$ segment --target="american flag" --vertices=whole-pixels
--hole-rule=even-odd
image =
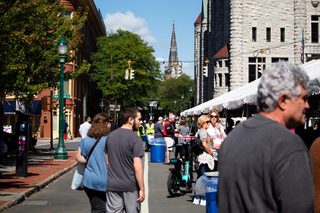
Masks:
[[[300,56],[301,62],[303,65],[304,61],[304,32],[302,32],[302,39],[300,49]]]

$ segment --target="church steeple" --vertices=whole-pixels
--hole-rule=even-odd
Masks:
[[[171,39],[171,43],[169,56],[168,65],[167,69],[165,73],[167,76],[174,77],[178,77],[177,75],[177,71],[180,70],[181,70],[181,66],[179,64],[177,47],[175,31],[175,23],[173,20],[173,27]],[[174,72],[174,76],[173,74]]]

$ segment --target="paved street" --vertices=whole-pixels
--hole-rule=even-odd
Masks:
[[[74,170],[73,169],[40,191],[27,198],[25,201],[4,211],[9,213],[12,212],[51,212],[90,212],[90,205],[84,191],[75,191],[71,190],[70,185]],[[170,165],[165,165],[161,163],[152,163],[148,160],[144,165],[147,176],[145,174],[148,197],[142,207],[142,213],[151,213],[164,212],[168,213],[172,212],[177,213],[183,213],[188,212],[192,213],[205,212],[205,207],[192,205],[192,193],[187,194],[176,197],[172,197],[168,196],[167,187],[167,177],[169,173],[168,169],[172,166]],[[70,142],[65,144],[68,151],[72,151],[76,150],[77,142]],[[48,143],[40,143],[39,148],[49,148]],[[150,153],[146,153],[146,157],[150,160]]]

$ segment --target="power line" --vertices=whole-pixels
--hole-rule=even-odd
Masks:
[[[266,47],[255,49],[255,50],[242,53],[237,54],[232,56],[232,57],[236,57],[252,54],[254,55],[255,53],[260,51],[261,50],[271,50],[269,51],[276,49],[292,45],[298,45],[301,43],[299,42],[289,42],[291,43],[282,44],[284,45],[279,45],[271,47]],[[179,62],[186,63],[195,63],[195,60],[179,60]],[[157,60],[160,64],[162,63],[164,64],[169,62],[167,60],[163,61]],[[255,57],[257,57],[256,55]]]

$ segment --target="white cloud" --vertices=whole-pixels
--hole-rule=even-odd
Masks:
[[[183,66],[182,67],[183,73],[184,73],[189,76],[193,79],[194,79],[194,65],[193,63],[189,63],[183,62]]]
[[[130,31],[141,36],[144,40],[150,43],[154,43],[157,41],[152,35],[152,33],[147,26],[147,23],[143,18],[137,17],[130,11],[125,12],[127,13],[123,13],[119,12],[111,14],[107,13],[104,21],[107,29],[107,31],[116,31],[117,29],[121,29]]]

